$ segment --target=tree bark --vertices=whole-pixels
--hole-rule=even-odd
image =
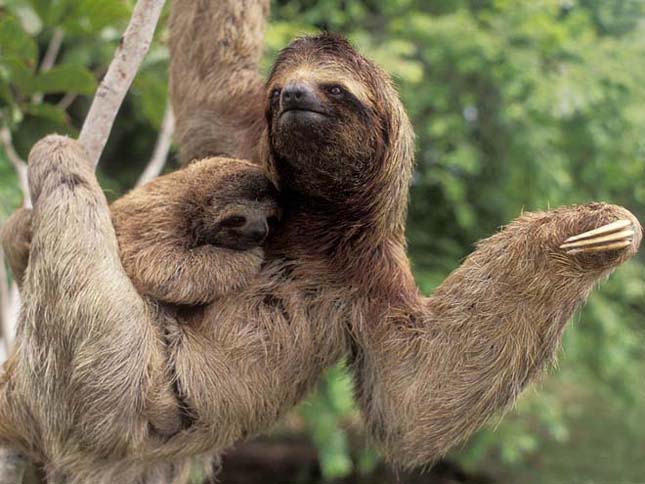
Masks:
[[[163,5],[163,0],[139,0],[135,7],[129,24],[116,51],[115,56],[99,86],[79,136],[79,140],[86,150],[90,161],[96,166],[107,141],[115,118],[126,94],[144,57],[149,49],[153,36]]]

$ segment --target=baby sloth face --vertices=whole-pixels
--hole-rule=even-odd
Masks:
[[[212,211],[214,227],[211,244],[217,246],[237,250],[247,250],[262,245],[268,235],[271,228],[276,226],[278,222],[278,207],[275,200],[267,199],[262,201],[254,200],[244,200],[239,203],[232,203],[223,207],[222,213],[216,208]]]
[[[229,249],[241,251],[252,249],[262,245],[267,237],[271,228],[275,228],[279,222],[280,212],[277,200],[277,191],[260,171],[254,167],[252,169],[236,173],[226,178],[207,196],[197,232],[198,245],[208,244]]]

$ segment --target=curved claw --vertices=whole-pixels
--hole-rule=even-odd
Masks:
[[[635,233],[633,224],[630,220],[622,219],[589,231],[567,238],[560,247],[562,249],[567,249],[566,254],[576,254],[586,252],[594,252],[623,249],[631,245]]]

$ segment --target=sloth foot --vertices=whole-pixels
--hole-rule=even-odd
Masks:
[[[622,219],[592,230],[567,238],[559,248],[565,249],[567,254],[573,255],[582,253],[599,252],[624,249],[632,245],[635,237],[635,227],[632,221],[627,219]]]
[[[87,156],[83,147],[77,141],[61,135],[48,135],[36,143],[32,148],[29,155],[28,177],[32,201],[35,206],[45,184],[48,192],[60,185],[63,185],[71,189],[82,184],[87,185],[88,181],[95,180],[94,168],[87,160]]]

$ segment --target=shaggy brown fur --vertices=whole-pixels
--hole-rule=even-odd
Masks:
[[[113,204],[110,208],[118,242],[121,261],[127,274],[139,292],[166,303],[195,305],[207,303],[224,294],[236,292],[247,285],[259,271],[264,258],[261,246],[269,231],[269,224],[279,216],[275,191],[259,167],[243,161],[218,158],[210,158],[193,164],[179,171],[161,177],[133,191]]]
[[[31,240],[32,226],[32,209],[22,208],[14,212],[6,221],[0,230],[0,236],[4,253],[15,281],[21,288],[28,262]]]
[[[241,1],[237,0],[189,0],[175,2],[169,19],[170,35],[170,95],[176,120],[175,136],[180,148],[183,163],[209,156],[227,156],[248,159],[253,158],[253,148],[263,128],[264,84],[258,73],[257,66],[263,50],[263,39],[270,0]]]
[[[143,186],[135,189],[111,205],[110,209],[119,247],[120,258],[127,275],[140,293],[161,302],[182,305],[205,304],[226,293],[233,293],[245,286],[257,274],[264,259],[261,245],[268,234],[270,224],[275,225],[280,217],[275,190],[259,167],[244,161],[220,158],[210,158],[196,163],[177,172],[162,176]],[[20,209],[13,214],[3,226],[1,236],[9,265],[20,287],[28,264],[31,241],[32,210]]]
[[[281,192],[284,213],[280,228],[268,239],[263,269],[246,288],[201,307],[178,310],[143,302],[121,268],[107,204],[75,141],[49,136],[34,147],[29,164],[35,204],[31,253],[23,288],[25,296],[17,345],[0,394],[0,436],[48,465],[54,477],[65,476],[72,482],[133,482],[161,475],[181,483],[181,473],[192,456],[213,455],[237,441],[267,430],[311,389],[323,369],[350,353],[360,402],[373,437],[390,461],[409,466],[434,461],[491,416],[504,409],[552,358],[566,322],[596,284],[635,253],[643,234],[637,220],[623,208],[601,203],[523,215],[499,233],[483,242],[429,299],[418,295],[405,252],[404,227],[408,185],[412,166],[412,130],[389,78],[337,36],[323,35],[296,40],[279,56],[267,84],[264,132],[254,142],[244,141],[236,133],[251,133],[262,121],[250,115],[212,134],[222,139],[203,141],[204,152],[256,152]],[[203,89],[187,89],[181,102],[231,114],[256,92],[256,77],[225,79],[219,61],[234,59],[240,47],[246,75],[256,66],[248,58],[248,45],[238,39],[248,21],[235,16],[237,1],[175,1],[173,15],[173,62],[176,67],[178,42],[201,44],[180,60],[188,71],[173,70],[173,85],[203,83]],[[625,248],[573,255],[558,247],[566,238],[618,219],[629,220],[634,233]],[[170,378],[190,423],[174,434],[150,428],[151,417],[173,412],[161,405]],[[178,118],[186,137],[205,122],[201,113]],[[227,103],[213,94],[225,85],[239,93]],[[243,2],[249,12],[263,12],[264,2]],[[306,106],[292,102],[297,90],[308,99]],[[226,31],[225,38],[210,44],[203,39]]]

